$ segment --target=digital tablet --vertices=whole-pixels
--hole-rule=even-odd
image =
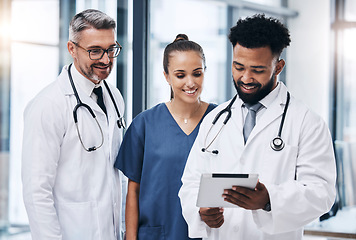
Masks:
[[[257,183],[258,179],[258,174],[238,174],[216,173],[208,173],[206,174],[202,174],[201,178],[199,191],[196,206],[199,207],[225,207],[229,208],[238,206],[225,201],[222,195],[225,189],[230,189],[234,186],[239,186],[254,189]]]

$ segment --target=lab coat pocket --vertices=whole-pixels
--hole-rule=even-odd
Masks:
[[[101,240],[99,228],[98,217],[98,211],[97,206],[95,202],[64,203],[62,202],[57,204],[56,203],[57,212],[61,229],[63,240],[76,240],[80,239],[91,240]]]
[[[264,177],[268,179],[269,182],[277,184],[285,181],[294,180],[295,176],[296,168],[296,163],[298,151],[298,147],[286,144],[285,144],[284,148],[280,151],[276,151],[269,147],[265,148],[263,156],[264,157],[263,161],[263,165],[265,170],[263,172],[266,174],[260,174],[260,178]]]
[[[139,229],[138,236],[138,240],[163,240],[165,239],[164,235],[164,231],[163,226],[159,226],[155,227],[140,227]]]

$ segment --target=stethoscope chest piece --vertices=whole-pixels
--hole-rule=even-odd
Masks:
[[[282,141],[281,137],[276,137],[271,141],[270,145],[273,150],[278,151],[282,150],[283,149],[285,145],[283,139]]]
[[[285,146],[284,142],[281,137],[282,133],[282,131],[286,115],[288,107],[289,107],[290,95],[289,91],[288,93],[287,91],[287,100],[284,109],[280,125],[277,137],[276,137],[271,141],[270,145],[273,150],[277,151],[281,151],[284,147]]]

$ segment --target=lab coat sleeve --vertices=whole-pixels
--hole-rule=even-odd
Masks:
[[[59,106],[59,103],[55,103],[50,99],[43,96],[34,99],[27,107],[24,114],[24,132],[23,137],[22,170],[23,196],[26,209],[28,214],[32,238],[38,240],[58,240],[62,239],[61,231],[54,204],[53,189],[56,175],[61,143],[65,133],[65,120],[63,114],[63,106]]]
[[[196,139],[193,145],[188,158],[182,178],[182,186],[179,192],[179,197],[181,202],[182,210],[182,214],[184,218],[188,225],[188,232],[190,238],[206,238],[210,233],[210,229],[201,219],[199,213],[199,209],[196,205],[200,182],[201,174],[204,172],[210,172],[204,170],[207,162],[204,157],[206,157],[208,153],[202,154],[201,147],[204,140],[204,130],[201,129],[204,124],[203,120],[200,130]]]
[[[296,165],[295,180],[291,180],[278,185],[266,184],[269,193],[272,210],[269,213],[262,210],[257,210],[253,211],[254,220],[258,226],[264,232],[272,234],[293,231],[304,226],[330,210],[331,207],[334,202],[336,194],[335,184],[336,180],[336,167],[331,137],[328,128],[323,120],[312,112],[307,111],[301,126],[298,145],[298,151],[296,159],[288,159],[291,161],[296,161]]]

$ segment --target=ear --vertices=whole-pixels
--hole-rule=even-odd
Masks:
[[[280,59],[277,63],[275,69],[275,76],[279,75],[283,69],[285,65],[285,61],[282,59]]]
[[[68,41],[67,44],[67,48],[69,53],[72,57],[74,60],[76,57],[76,51],[75,44],[70,41]]]
[[[168,74],[164,71],[163,72],[163,73],[168,84],[171,85],[171,82]]]

